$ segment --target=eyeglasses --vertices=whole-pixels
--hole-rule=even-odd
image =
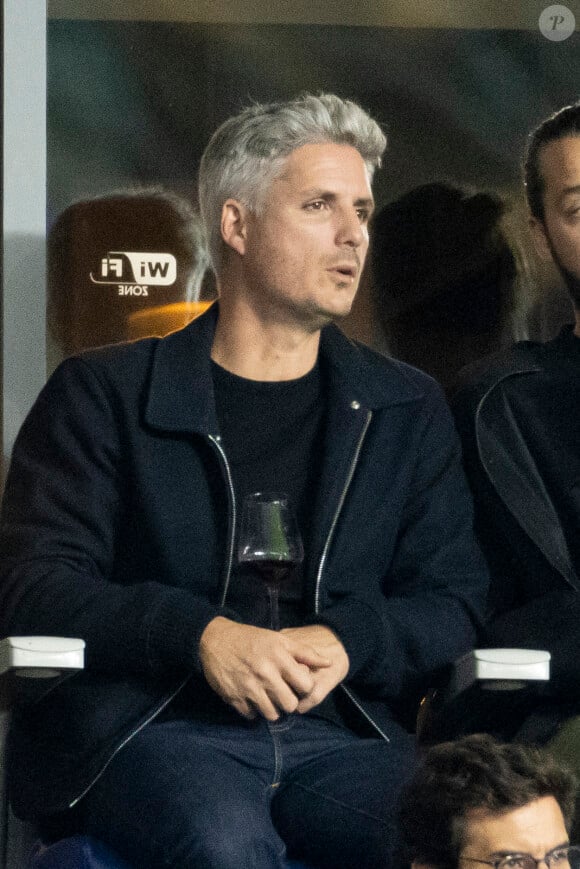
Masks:
[[[509,854],[494,860],[483,860],[474,858],[460,857],[462,861],[481,863],[491,866],[495,869],[538,869],[539,863],[545,863],[547,869],[580,869],[580,846],[563,846],[546,853],[543,858],[537,859],[526,853],[519,853]]]

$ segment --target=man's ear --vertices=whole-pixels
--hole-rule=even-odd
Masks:
[[[552,256],[550,243],[545,228],[544,223],[540,220],[534,217],[530,217],[529,224],[535,247],[539,256],[545,261],[552,261]]]
[[[222,206],[221,223],[221,234],[225,243],[243,257],[246,249],[247,229],[247,221],[248,213],[246,207],[241,203],[234,199],[227,199]]]

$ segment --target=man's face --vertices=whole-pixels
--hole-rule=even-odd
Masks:
[[[346,315],[349,311],[357,289],[369,243],[368,225],[373,203],[368,173],[360,153],[351,146],[326,143],[305,145],[293,151],[286,161],[281,175],[272,182],[266,194],[261,214],[247,213],[242,266],[246,291],[254,307],[273,322],[297,322],[310,329],[318,329],[332,318]]]
[[[556,800],[551,795],[535,800],[520,808],[495,815],[480,809],[470,811],[465,822],[463,846],[459,858],[459,869],[476,869],[478,864],[470,860],[494,861],[508,855],[529,854],[538,860],[555,848],[568,844],[568,838],[562,813]]]
[[[539,251],[546,258],[552,258],[562,273],[573,299],[576,308],[580,310],[580,136],[570,136],[549,142],[539,153],[539,169],[544,182],[544,222],[532,218],[532,228]]]

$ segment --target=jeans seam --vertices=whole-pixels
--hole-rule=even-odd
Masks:
[[[270,733],[274,748],[274,758],[275,762],[272,782],[271,787],[277,786],[280,784],[282,772],[282,753],[278,738],[278,731],[274,730],[270,730]]]
[[[314,795],[321,799],[339,806],[344,809],[370,819],[386,826],[390,825],[385,823],[384,817],[377,816],[330,796],[328,796],[312,787],[304,785],[299,782],[293,781],[292,786]]]

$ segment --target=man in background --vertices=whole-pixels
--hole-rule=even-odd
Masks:
[[[580,848],[569,845],[569,832],[574,807],[575,781],[571,773],[547,754],[515,743],[503,744],[486,735],[477,734],[430,748],[403,796],[401,814],[403,855],[413,869],[465,869],[487,865],[499,869],[535,869],[541,862],[549,869],[575,869],[580,865]]]
[[[522,335],[522,291],[526,275],[526,261],[510,221],[508,201],[495,194],[438,182],[416,187],[381,209],[373,222],[372,247],[373,295],[377,314],[391,355],[427,372],[441,383],[449,397],[456,389],[459,372],[467,365],[508,345]]]
[[[524,724],[526,737],[545,743],[560,729],[553,747],[580,771],[580,727],[576,716],[580,710],[580,508],[580,260],[580,103],[575,103],[547,118],[530,134],[525,162],[525,180],[531,228],[539,253],[556,265],[569,291],[575,318],[556,338],[544,344],[522,342],[500,355],[457,394],[453,406],[464,447],[465,464],[475,497],[477,529],[492,571],[490,614],[487,636],[489,645],[547,649],[552,654],[551,677],[545,701]]]

